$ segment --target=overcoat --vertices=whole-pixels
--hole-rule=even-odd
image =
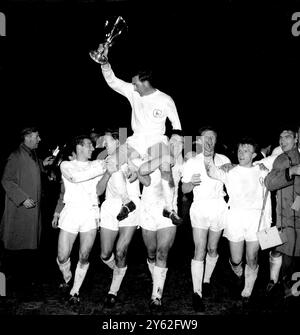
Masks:
[[[291,178],[289,176],[288,170],[290,166],[300,164],[300,155],[298,149],[295,148],[287,152],[283,153],[276,158],[273,164],[273,168],[267,176],[265,180],[266,187],[271,191],[276,190],[276,224],[278,228],[281,228],[286,235],[288,240],[287,242],[277,247],[276,250],[290,256],[300,256],[300,211],[291,208],[297,196],[300,196],[300,176],[295,176]]]
[[[41,213],[40,209],[41,199],[41,178],[42,166],[40,162],[36,159],[35,152],[31,151],[25,144],[21,144],[8,158],[1,181],[5,192],[5,206],[0,229],[0,236],[3,241],[5,248],[10,250],[33,249],[37,249],[39,245],[41,234]],[[28,198],[32,199],[37,203],[34,208],[27,209],[21,204]]]

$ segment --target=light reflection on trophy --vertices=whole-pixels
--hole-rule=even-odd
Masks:
[[[90,51],[89,56],[96,62],[102,64],[107,62],[107,57],[103,54],[106,46],[108,48],[112,46],[115,40],[123,31],[127,29],[127,25],[126,22],[123,17],[119,16],[118,16],[114,23],[112,23],[108,20],[106,20],[104,29],[108,32],[105,33],[105,41],[99,45],[98,49]]]

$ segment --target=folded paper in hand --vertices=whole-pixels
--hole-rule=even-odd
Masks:
[[[257,232],[257,236],[260,246],[262,250],[270,248],[281,245],[287,241],[285,234],[281,231],[278,230],[276,226],[269,228]]]

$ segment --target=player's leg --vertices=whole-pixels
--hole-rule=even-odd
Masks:
[[[211,292],[211,288],[210,281],[212,274],[216,266],[219,257],[218,252],[218,245],[220,238],[222,234],[222,230],[216,231],[214,231],[210,229],[208,233],[207,254],[206,253],[205,266],[204,275],[202,289],[203,296],[209,296]]]
[[[119,221],[124,220],[128,215],[128,214],[136,209],[134,202],[130,198],[128,194],[126,180],[124,173],[121,170],[122,165],[128,162],[128,157],[133,155],[134,149],[126,145],[128,144],[124,144],[117,147],[114,153],[109,156],[109,160],[113,161],[116,165],[119,171],[115,173],[114,178],[118,186],[118,191],[121,197],[122,201],[122,206],[117,218]]]
[[[191,262],[191,271],[193,287],[193,308],[197,311],[203,311],[205,307],[204,306],[202,298],[202,284],[204,272],[204,261],[206,253],[208,232],[208,229],[198,228],[193,226],[193,239],[195,248],[194,251],[194,256]]]
[[[266,294],[269,296],[277,284],[279,280],[280,270],[281,270],[282,262],[283,257],[281,253],[276,251],[277,250],[271,250],[269,254],[270,274],[270,278],[266,288]]]
[[[156,261],[153,270],[153,286],[151,298],[150,307],[158,307],[161,305],[161,301],[163,293],[165,282],[168,269],[167,267],[167,263],[169,252],[174,242],[176,234],[176,226],[171,226],[173,227],[168,227],[157,230],[157,242],[156,257]]]
[[[257,241],[246,241],[246,256],[245,277],[245,285],[243,290],[241,294],[243,296],[241,297],[249,298],[251,295],[257,276],[259,267],[258,264],[258,260],[259,242]]]
[[[77,236],[77,233],[71,233],[62,229],[60,229],[58,240],[57,263],[63,277],[64,282],[60,284],[60,288],[64,295],[69,289],[69,283],[72,277],[71,268],[70,253],[71,255],[72,248]]]
[[[241,287],[243,282],[243,266],[242,261],[244,249],[244,240],[242,241],[237,242],[229,240],[230,257],[229,262],[232,270],[234,274],[234,292],[238,292],[240,294]]]
[[[116,243],[116,265],[113,270],[113,276],[111,284],[106,301],[106,304],[110,306],[110,307],[114,305],[116,301],[116,298],[125,275],[127,270],[127,251],[133,236],[136,230],[136,226],[128,226],[124,227],[119,227],[119,234],[118,239]]]
[[[113,270],[115,266],[115,256],[113,252],[116,239],[119,233],[117,230],[112,230],[107,228],[101,227],[100,232],[101,257],[101,259],[109,268]]]
[[[151,275],[151,276],[153,282],[153,272],[156,260],[157,239],[157,236],[156,238],[157,232],[155,231],[142,228],[142,236],[147,252],[147,263],[149,271]]]
[[[148,149],[148,155],[151,158],[141,165],[139,169],[139,173],[143,176],[151,173],[159,168],[161,173],[163,193],[165,202],[165,207],[163,211],[163,216],[170,218],[175,225],[181,224],[183,221],[178,215],[174,209],[173,206],[174,195],[177,190],[175,189],[171,166],[171,157],[168,145],[162,142],[155,144]]]
[[[86,275],[87,271],[89,267],[89,255],[94,243],[97,232],[97,229],[92,229],[84,232],[80,232],[80,241],[79,254],[79,258],[75,272],[73,286],[70,292],[71,297],[70,298],[70,303],[79,303],[79,291],[82,284]]]

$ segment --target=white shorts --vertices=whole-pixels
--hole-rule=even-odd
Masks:
[[[127,140],[127,144],[134,148],[142,157],[150,155],[149,154],[148,149],[154,145],[158,143],[163,143],[167,145],[168,145],[168,137],[164,135],[154,135],[136,134],[132,134],[134,135],[128,137]]]
[[[190,209],[190,216],[191,224],[193,228],[209,229],[216,232],[223,230],[225,225],[228,208],[226,203],[224,199],[207,199],[197,203],[193,202]]]
[[[99,207],[95,206],[87,208],[86,207],[70,205],[65,205],[65,206],[60,214],[58,225],[59,228],[71,233],[77,234],[79,232],[86,232],[98,228],[100,215]]]
[[[115,199],[111,198],[104,201],[101,206],[100,223],[100,227],[102,227],[111,230],[118,231],[120,227],[134,226],[138,225],[139,214],[139,210],[140,198],[134,198],[130,199],[136,204],[136,208],[133,212],[129,213],[128,217],[121,221],[117,221],[117,216],[121,210],[122,204],[121,199]]]
[[[162,214],[164,207],[164,201],[163,201],[159,203],[145,203],[145,201],[141,201],[140,208],[140,214],[139,225],[144,229],[152,231],[156,231],[160,229],[171,227],[175,227],[175,226],[172,222],[172,220],[163,216]]]
[[[231,208],[228,212],[226,225],[224,231],[224,236],[230,241],[235,242],[239,242],[244,241],[253,242],[258,241],[256,233],[257,233],[258,226],[261,212],[261,210],[249,209],[250,210],[245,209],[241,209]],[[261,229],[264,229],[270,226],[270,222],[267,220],[262,220]]]

